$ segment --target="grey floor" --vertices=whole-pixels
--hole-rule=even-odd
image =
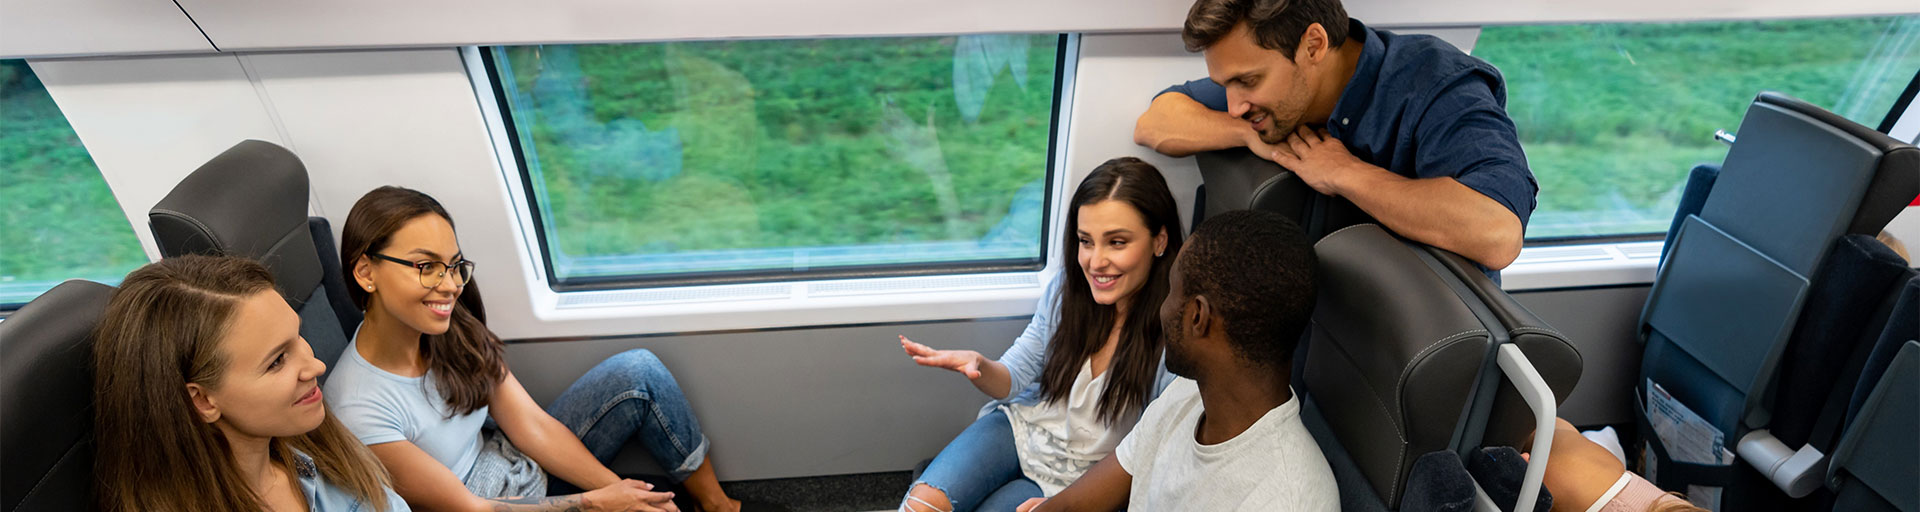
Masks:
[[[896,472],[728,482],[723,482],[722,486],[731,497],[744,501],[778,504],[794,512],[848,512],[897,510],[900,498],[911,483],[911,472]],[[683,502],[678,504],[683,511],[696,510],[691,503]],[[657,484],[664,483],[653,477],[639,477]]]

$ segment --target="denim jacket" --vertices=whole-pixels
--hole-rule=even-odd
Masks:
[[[373,511],[374,507],[368,506],[350,493],[323,480],[311,458],[306,454],[294,451],[294,468],[297,473],[300,488],[312,512],[352,512]],[[410,512],[409,505],[389,488],[384,489],[388,512]]]
[[[1001,405],[1032,405],[1044,401],[1038,380],[1043,372],[1047,345],[1053,336],[1059,312],[1064,276],[1055,276],[1045,289],[1030,323],[1012,345],[997,361],[1007,367],[1010,378],[1008,398],[989,401],[977,415],[984,416],[992,412]],[[1154,390],[1148,398],[1149,402],[1160,395],[1175,376],[1166,369],[1164,351],[1159,364]]]

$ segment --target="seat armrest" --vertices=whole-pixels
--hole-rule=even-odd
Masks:
[[[1497,362],[1502,371],[1518,390],[1533,412],[1535,427],[1535,433],[1527,466],[1516,501],[1516,510],[1523,504],[1537,503],[1542,488],[1555,432],[1555,420],[1557,416],[1557,404],[1553,390],[1541,376],[1517,345],[1507,344],[1498,347]],[[1500,512],[1476,481],[1476,510],[1490,512]]]
[[[1794,498],[1803,498],[1821,486],[1827,471],[1827,457],[1809,443],[1797,450],[1790,449],[1767,429],[1755,429],[1738,441],[1736,452],[1739,458],[1755,469],[1781,490]]]

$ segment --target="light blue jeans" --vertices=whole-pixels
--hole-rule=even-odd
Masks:
[[[979,418],[952,441],[934,458],[915,485],[925,484],[944,493],[952,504],[954,512],[1010,512],[1029,499],[1043,497],[1042,489],[1022,473],[1008,417],[1003,410],[998,409]]]
[[[614,355],[595,366],[563,392],[546,411],[572,431],[602,464],[610,463],[630,440],[638,440],[660,466],[669,470],[674,481],[683,481],[703,464],[709,447],[689,404],[671,373],[653,353],[644,349],[634,349]],[[553,477],[552,495],[577,493]]]

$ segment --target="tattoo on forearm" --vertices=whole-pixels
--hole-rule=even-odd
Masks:
[[[494,504],[492,508],[493,512],[585,512],[587,503],[581,495],[571,495],[567,496],[542,498],[500,498],[490,499]]]

